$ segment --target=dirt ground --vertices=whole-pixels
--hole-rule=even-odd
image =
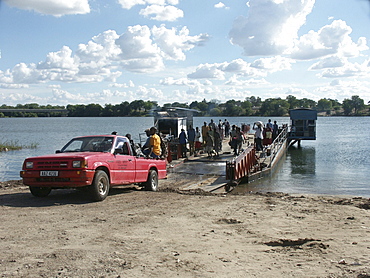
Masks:
[[[160,182],[160,192],[146,192],[135,187],[112,189],[107,199],[102,202],[89,202],[83,191],[65,190],[55,190],[46,198],[36,198],[18,181],[0,182],[0,271],[1,277],[214,277],[356,277],[361,278],[370,277],[370,200],[358,197],[349,198],[305,195],[296,196],[278,193],[235,195],[211,195],[196,191],[191,194],[182,194],[176,190],[186,177],[171,178]]]

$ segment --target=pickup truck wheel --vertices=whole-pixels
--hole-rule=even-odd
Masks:
[[[94,201],[103,201],[108,195],[110,186],[109,181],[109,179],[107,175],[104,171],[100,170],[98,170],[95,174],[92,184],[90,187],[90,192],[91,196]]]
[[[36,197],[45,197],[49,195],[51,191],[51,188],[47,187],[36,187],[30,186],[29,188],[32,195]]]
[[[154,170],[150,170],[149,172],[147,181],[145,183],[145,190],[150,191],[157,191],[158,185],[158,175],[156,171]]]

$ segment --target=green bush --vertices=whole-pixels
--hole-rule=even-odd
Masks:
[[[0,142],[0,151],[16,150],[25,149],[23,148],[33,149],[38,147],[38,144],[36,143],[32,143],[29,145],[23,145],[19,144],[18,140],[9,140],[11,141]]]

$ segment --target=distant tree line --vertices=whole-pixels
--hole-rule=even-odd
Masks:
[[[244,101],[231,99],[223,103],[217,100],[205,101],[194,101],[189,104],[176,102],[164,104],[160,107],[156,101],[151,101],[135,100],[131,102],[125,101],[119,104],[106,104],[103,106],[99,104],[80,104],[74,105],[70,104],[66,106],[39,105],[35,103],[27,104],[19,104],[14,107],[5,105],[0,106],[0,109],[67,109],[67,117],[135,117],[150,116],[154,110],[165,110],[170,107],[178,107],[198,110],[197,116],[284,116],[288,115],[289,109],[304,108],[316,109],[321,115],[334,116],[370,116],[370,105],[365,103],[359,96],[353,96],[349,99],[344,99],[342,103],[337,100],[326,98],[321,99],[317,102],[306,98],[298,99],[290,94],[285,99],[279,98],[269,98],[265,100],[255,96],[247,97]],[[5,112],[2,110],[0,117],[23,117],[62,116],[62,114],[50,112],[44,115],[44,113],[20,112]]]

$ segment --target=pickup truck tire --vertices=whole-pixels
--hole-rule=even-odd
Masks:
[[[106,173],[102,170],[97,170],[94,177],[93,181],[89,189],[90,193],[90,195],[93,201],[103,201],[108,195],[110,186],[109,181],[109,179]]]
[[[158,175],[156,171],[154,170],[150,170],[149,172],[147,181],[144,184],[145,190],[150,191],[157,191],[158,187]]]
[[[47,187],[36,187],[30,186],[29,188],[32,195],[36,197],[46,197],[50,194],[51,190],[51,188]]]

